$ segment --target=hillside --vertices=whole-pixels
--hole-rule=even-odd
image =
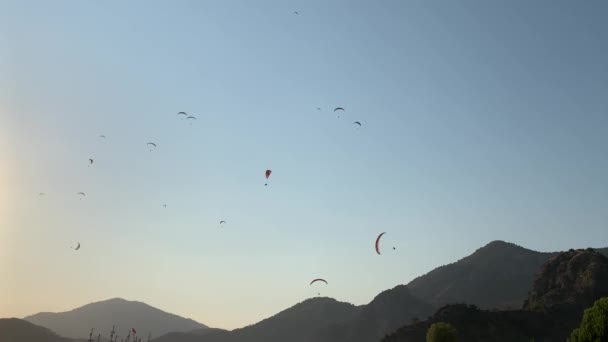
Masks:
[[[608,295],[608,258],[599,253],[595,252],[591,249],[585,250],[572,250],[562,253],[548,261],[543,267],[541,275],[537,278],[524,305],[525,310],[547,311],[562,310],[564,306],[571,307],[582,312],[586,308],[592,306],[597,299]]]
[[[330,342],[343,342],[371,341],[376,340],[414,318],[421,317],[426,317],[434,311],[432,306],[412,296],[406,286],[402,285],[383,292],[366,305],[358,307],[351,304],[338,302],[333,299],[325,298],[313,298],[298,304],[256,324],[229,332],[225,331],[210,332],[206,334],[194,333],[172,333],[155,340],[155,342],[278,342],[286,341],[299,342],[325,341]]]
[[[186,332],[198,329],[206,328],[206,326],[195,321],[159,310],[144,303],[116,298],[109,300],[89,304],[67,312],[57,313],[41,313],[24,318],[31,323],[51,329],[60,335],[71,338],[87,338],[92,327],[104,336],[108,336],[113,325],[117,326],[116,330],[119,335],[125,336],[131,328],[135,328],[142,336],[147,336],[149,332],[154,336],[159,336],[171,332]]]
[[[500,241],[493,241],[470,255],[454,263],[436,268],[430,272],[413,280],[407,285],[414,295],[438,307],[448,304],[459,303],[473,304],[479,307],[488,309],[497,308],[521,308],[535,277],[538,273],[542,264],[558,253],[545,253],[529,250],[511,243]]]
[[[317,331],[326,325],[343,322],[355,316],[362,309],[351,304],[340,302],[330,298],[312,298],[297,304],[271,317],[252,325],[229,332],[223,331],[216,331],[205,334],[198,333],[180,334],[169,334],[155,340],[155,342],[189,342],[193,341],[208,342],[230,342],[234,341],[261,342],[277,342],[281,341],[304,342],[313,341]]]
[[[314,341],[339,342],[355,342],[376,341],[385,335],[393,331],[404,324],[411,322],[414,319],[426,319],[434,310],[433,306],[413,296],[409,290],[405,285],[400,285],[392,289],[384,291],[374,298],[370,303],[363,307],[362,311],[354,318],[342,324],[330,326],[320,332],[318,338]]]
[[[11,318],[7,319],[0,319],[0,341],[5,342],[75,342],[71,340],[60,336],[48,329],[17,318]]]
[[[565,341],[570,332],[578,325],[582,317],[583,309],[591,306],[595,300],[608,295],[608,258],[591,250],[571,250],[559,254],[550,259],[542,266],[541,271],[531,287],[524,309],[508,311],[484,311],[472,306],[461,304],[444,306],[427,321],[404,326],[382,340],[382,342],[424,342],[426,331],[433,322],[446,322],[451,324],[457,329],[460,341],[475,342],[528,342],[533,338],[538,342]]]

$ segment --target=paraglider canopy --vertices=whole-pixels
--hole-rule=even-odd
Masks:
[[[80,246],[81,246],[79,242],[78,241],[76,248],[75,246],[74,250],[79,250]]]
[[[150,142],[145,145],[150,146],[154,146],[155,149],[157,146],[155,143],[151,142]],[[150,151],[152,151],[151,147],[149,150]]]
[[[268,179],[269,179],[270,176],[272,172],[271,170],[266,170],[265,173],[265,178]],[[265,183],[265,186],[267,186],[267,183]]]
[[[90,165],[94,163],[94,160],[92,159],[88,159]]]
[[[101,135],[98,137],[103,138],[105,139],[107,137],[105,135]]]
[[[316,282],[320,282],[319,281],[326,283],[324,284],[328,284],[326,280],[320,278],[312,280],[310,284],[308,285],[311,285]]]
[[[360,126],[361,126],[361,123],[357,121],[353,123],[357,125]]]
[[[220,224],[222,224],[226,223],[226,221],[222,220],[221,219]]]
[[[334,112],[339,111],[339,110],[344,111],[344,108],[340,107],[338,107],[334,109]],[[339,118],[340,118],[339,114],[338,117]]]
[[[380,240],[381,238],[385,233],[386,232],[381,233],[377,238],[375,244],[375,248],[378,255],[381,255],[379,247]]]
[[[84,197],[86,196],[86,194],[82,192],[78,192],[77,195],[80,195]]]
[[[182,115],[186,117],[188,116],[188,114],[182,111],[183,112],[178,112],[177,115]],[[183,121],[183,116],[182,119]]]

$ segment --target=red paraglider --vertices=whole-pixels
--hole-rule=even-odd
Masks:
[[[384,232],[380,234],[377,238],[375,243],[375,247],[377,254],[381,255],[379,247],[379,244],[381,237],[386,233]]]
[[[265,175],[266,179],[270,179],[269,178],[272,172],[271,170],[266,170]],[[265,186],[267,186],[267,183],[265,183]]]

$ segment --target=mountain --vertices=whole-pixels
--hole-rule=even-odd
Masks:
[[[433,306],[413,296],[408,288],[404,285],[400,285],[392,289],[384,291],[377,296],[368,304],[363,307],[360,313],[350,320],[344,323],[331,325],[320,331],[318,338],[313,341],[339,342],[358,342],[377,341],[384,336],[401,326],[414,320],[428,317],[434,310]]]
[[[440,322],[448,323],[456,328],[458,341],[477,342],[528,342],[533,339],[537,342],[544,342],[565,341],[565,337],[569,332],[567,328],[561,327],[559,322],[551,317],[541,313],[531,312],[522,310],[494,311],[481,310],[475,306],[463,304],[451,304],[443,307],[428,320],[405,326],[384,338],[380,342],[425,342],[428,329],[433,323]]]
[[[432,323],[443,322],[452,324],[457,329],[459,340],[473,342],[528,342],[532,339],[539,342],[565,341],[571,332],[580,322],[585,308],[592,306],[596,299],[608,296],[608,258],[592,249],[586,250],[572,250],[558,254],[544,263],[530,290],[523,309],[506,311],[483,311],[472,305],[458,304],[444,306],[434,315],[426,321],[404,326],[382,340],[382,342],[424,342],[426,332]]]
[[[114,324],[118,335],[125,336],[131,328],[135,328],[141,336],[147,337],[148,333],[158,336],[171,332],[183,332],[206,328],[206,326],[195,321],[159,310],[144,303],[117,298],[89,304],[68,312],[56,313],[39,313],[23,319],[35,324],[48,328],[63,336],[74,338],[88,338],[91,327],[100,332],[107,338]]]
[[[558,253],[546,253],[529,250],[511,243],[500,241],[493,241],[466,257],[454,263],[439,267],[428,273],[413,280],[407,285],[414,295],[438,307],[448,304],[459,303],[473,304],[479,307],[488,309],[497,308],[521,308],[536,274],[540,271],[541,265]]]
[[[197,332],[185,334],[169,334],[155,340],[154,342],[232,342],[240,341],[253,342],[281,342],[285,341],[296,342],[307,342],[314,341],[315,335],[321,328],[329,324],[339,323],[350,319],[360,312],[361,308],[348,303],[339,302],[330,298],[312,298],[297,304],[271,317],[249,326],[231,331],[215,331],[204,334]]]
[[[69,339],[57,335],[49,329],[35,325],[29,322],[15,318],[10,318],[8,319],[0,319],[0,341],[5,342],[74,342]]]
[[[315,298],[306,300],[271,317],[253,325],[231,331],[218,331],[202,334],[193,332],[189,333],[171,333],[153,341],[156,342],[281,342],[285,341],[296,342],[360,342],[377,341],[383,336],[415,318],[426,317],[434,311],[434,307],[427,303],[413,296],[405,285],[400,285],[392,289],[382,292],[368,304],[363,306],[355,306],[351,304],[339,302],[329,298]]]
[[[572,250],[562,253],[548,261],[543,267],[542,273],[536,280],[533,286],[528,299],[524,304],[524,309],[539,311],[548,311],[562,310],[564,306],[571,307],[581,312],[586,308],[592,306],[597,299],[608,296],[608,258],[592,249],[585,250]]]

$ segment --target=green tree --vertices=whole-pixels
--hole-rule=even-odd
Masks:
[[[596,301],[592,307],[585,310],[583,318],[580,327],[575,329],[568,340],[570,342],[601,342],[608,341],[608,297],[605,297]]]
[[[449,324],[443,322],[439,322],[431,325],[427,332],[426,339],[427,342],[456,342],[456,329]]]

